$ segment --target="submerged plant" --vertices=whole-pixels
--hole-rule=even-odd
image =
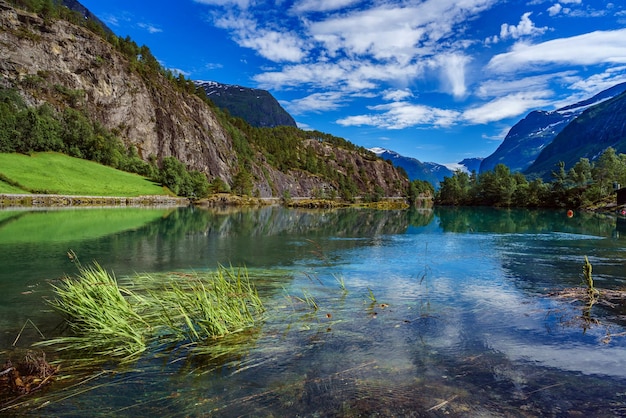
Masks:
[[[367,289],[368,291],[368,297],[372,303],[376,303],[377,301],[376,297],[375,297],[374,293],[371,288],[368,287]]]
[[[314,296],[312,296],[310,292],[308,290],[304,289],[303,289],[302,293],[303,293],[302,297],[300,297],[296,296],[295,299],[300,302],[305,304],[310,308],[316,312],[319,308],[318,304]]]
[[[591,299],[595,299],[599,295],[599,291],[595,288],[592,276],[592,266],[589,261],[587,256],[585,256],[585,262],[582,267],[583,271],[583,277],[584,281],[587,286],[587,290],[588,294]]]
[[[50,302],[53,307],[64,315],[72,334],[39,343],[40,346],[54,346],[62,350],[78,351],[93,355],[118,358],[125,360],[134,358],[150,347],[169,346],[184,343],[193,345],[252,327],[263,311],[263,305],[256,290],[251,284],[245,271],[219,266],[218,271],[200,274],[137,275],[127,279],[121,284],[97,263],[89,267],[84,267],[78,263],[79,275],[74,278],[67,277],[54,287],[56,298]]]
[[[347,293],[347,288],[345,284],[345,281],[342,275],[337,275],[333,274],[333,276],[337,282],[341,290],[345,293]]]

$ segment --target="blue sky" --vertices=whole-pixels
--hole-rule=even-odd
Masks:
[[[147,45],[164,67],[177,71],[194,80],[209,80],[269,90],[303,129],[315,129],[340,136],[365,147],[383,147],[420,160],[447,164],[471,157],[486,157],[498,147],[511,126],[534,109],[550,110],[587,98],[626,79],[626,5],[620,0],[534,0],[522,1],[490,0],[176,0],[80,0],[120,36],[129,35],[138,45]]]

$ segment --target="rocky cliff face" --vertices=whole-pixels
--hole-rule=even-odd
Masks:
[[[128,145],[134,145],[143,159],[173,156],[210,177],[220,177],[226,181],[232,177],[237,160],[231,151],[231,141],[210,109],[199,98],[179,92],[164,79],[157,85],[150,85],[130,68],[130,63],[107,42],[89,31],[62,20],[47,22],[35,15],[14,9],[5,3],[0,2],[0,73],[4,83],[18,87],[32,104],[51,103],[59,110],[68,105],[85,109],[91,117],[113,131]]]
[[[155,158],[159,161],[166,156],[175,156],[190,168],[201,171],[210,179],[218,177],[230,185],[239,168],[238,157],[227,129],[222,125],[210,106],[194,95],[184,93],[160,74],[147,78],[132,68],[132,64],[107,41],[86,29],[62,20],[46,21],[37,15],[19,10],[0,0],[0,85],[17,88],[31,106],[47,102],[59,111],[68,106],[78,108],[113,132],[128,145],[134,145],[143,159]],[[255,194],[263,197],[278,196],[287,191],[293,196],[307,196],[316,188],[333,186],[323,179],[306,172],[282,173],[264,162],[260,153],[252,168]],[[391,195],[400,195],[407,182],[395,170],[384,167],[382,161],[368,161],[349,151],[333,148],[328,150],[312,144],[322,152],[353,159],[355,165],[365,167],[364,187],[380,186]]]

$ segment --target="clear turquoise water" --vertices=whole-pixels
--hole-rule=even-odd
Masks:
[[[25,322],[31,319],[46,336],[59,334],[60,318],[51,312],[43,300],[51,295],[49,282],[76,269],[65,253],[73,249],[84,263],[95,260],[119,277],[135,273],[214,269],[218,263],[246,267],[263,296],[269,314],[261,326],[221,344],[241,344],[241,350],[219,359],[183,358],[175,351],[166,358],[149,355],[124,369],[110,363],[92,373],[104,372],[78,389],[58,382],[25,407],[3,412],[37,416],[581,416],[626,416],[626,345],[624,308],[592,307],[593,323],[582,321],[582,304],[549,296],[556,290],[580,285],[584,256],[593,264],[596,287],[616,289],[626,286],[626,230],[618,218],[577,213],[572,219],[560,212],[480,209],[438,209],[422,212],[349,210],[327,211],[302,211],[276,208],[212,211],[189,209],[136,212],[122,209],[39,212],[0,212],[0,348],[9,348]],[[23,348],[39,338],[31,326],[25,329],[17,345]],[[317,311],[305,302],[307,298],[316,302]]]

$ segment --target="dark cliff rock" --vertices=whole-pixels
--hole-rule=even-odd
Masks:
[[[227,109],[232,116],[241,118],[252,126],[256,127],[297,126],[295,121],[291,115],[285,111],[279,103],[269,92],[265,90],[233,85],[224,84],[215,82],[203,82],[199,81],[195,84],[204,89],[208,97],[218,107]]]

